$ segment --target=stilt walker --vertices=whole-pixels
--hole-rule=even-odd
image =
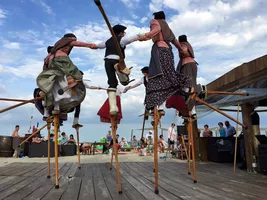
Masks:
[[[54,133],[55,139],[54,143],[55,163],[55,188],[58,189],[59,187],[59,181],[58,164],[58,138],[59,122],[59,117],[60,111],[56,110],[55,110],[53,111],[52,111],[54,122]]]

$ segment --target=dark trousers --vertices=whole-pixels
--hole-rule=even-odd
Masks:
[[[116,71],[114,67],[115,64],[119,62],[118,60],[112,59],[105,59],[105,65],[106,73],[108,78],[108,82],[109,88],[117,88],[118,82],[116,75],[116,74],[115,70]]]
[[[80,118],[79,117],[81,104],[79,104],[79,105],[75,107],[75,110],[74,117]]]

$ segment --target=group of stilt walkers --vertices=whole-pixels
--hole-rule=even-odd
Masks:
[[[24,100],[20,103],[0,111],[2,113],[11,109],[33,102],[41,113],[46,124],[21,143],[22,144],[28,140],[41,130],[47,127],[49,139],[52,124],[54,126],[55,164],[55,188],[59,188],[58,159],[58,134],[59,128],[63,121],[67,121],[67,114],[71,112],[75,111],[75,115],[72,127],[76,130],[78,147],[78,168],[81,168],[80,161],[79,134],[79,129],[83,126],[78,122],[79,118],[80,106],[86,95],[86,88],[95,89],[105,89],[100,87],[89,86],[83,78],[83,73],[74,65],[69,56],[73,47],[84,47],[92,49],[106,49],[104,60],[105,60],[105,68],[109,86],[106,90],[108,94],[108,99],[98,113],[102,122],[111,123],[113,140],[113,152],[111,158],[111,162],[110,169],[112,169],[114,156],[117,175],[118,192],[122,194],[122,188],[120,180],[120,172],[118,156],[118,146],[116,138],[116,131],[122,117],[120,101],[116,94],[117,91],[118,81],[125,86],[131,82],[129,76],[132,68],[127,68],[124,61],[126,45],[136,41],[146,41],[152,39],[153,43],[149,65],[141,70],[144,76],[137,84],[125,88],[124,92],[136,87],[144,83],[146,90],[146,96],[144,102],[145,107],[144,120],[150,115],[152,118],[152,124],[154,128],[154,162],[155,184],[155,193],[159,193],[158,178],[158,125],[161,119],[165,114],[163,107],[165,101],[167,107],[176,109],[188,124],[189,145],[188,154],[188,173],[191,173],[190,163],[192,154],[194,182],[197,183],[193,129],[193,122],[196,118],[195,105],[196,101],[205,105],[219,112],[225,116],[245,127],[246,126],[208,104],[203,99],[204,96],[210,94],[217,94],[216,91],[207,91],[203,86],[197,86],[196,80],[197,72],[197,63],[194,59],[194,52],[185,35],[180,35],[178,41],[165,20],[165,13],[161,11],[154,13],[154,18],[150,22],[150,31],[146,33],[125,37],[125,31],[127,27],[120,25],[111,26],[103,8],[99,0],[94,0],[104,18],[111,33],[112,37],[106,41],[99,44],[91,44],[78,41],[75,35],[72,33],[65,34],[55,45],[48,48],[48,54],[44,61],[43,70],[37,78],[37,84],[39,88],[35,90],[34,95],[35,98],[30,100]],[[178,49],[180,60],[176,70],[174,66],[174,58],[171,43]],[[48,139],[48,169],[47,178],[50,178],[50,140]],[[246,95],[248,94],[225,92],[218,92],[224,94]]]

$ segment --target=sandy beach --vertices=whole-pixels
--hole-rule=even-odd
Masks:
[[[134,153],[122,153],[124,154],[119,154],[119,162],[152,162],[154,161],[154,157],[153,155],[149,156],[139,156],[138,154]],[[9,157],[11,158],[0,158],[0,167],[11,163],[47,163],[47,157],[41,158],[13,158]],[[97,154],[95,155],[81,155],[81,163],[103,163],[110,162],[110,155]],[[77,162],[77,156],[66,156],[64,157],[59,157],[59,163]],[[186,163],[186,160],[183,160],[171,158],[167,158],[166,161],[164,160],[166,159],[159,159],[159,162],[165,162],[167,161]],[[165,156],[166,154],[167,153],[165,153],[159,154],[159,156]],[[51,162],[54,162],[54,158],[51,158]]]

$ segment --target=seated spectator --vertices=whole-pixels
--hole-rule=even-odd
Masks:
[[[116,135],[116,142],[118,151],[120,148],[121,150],[121,147],[118,142],[119,136],[119,134]],[[112,148],[113,148],[113,143],[114,145],[113,138],[110,142],[110,143],[109,147]]]
[[[204,125],[204,130],[202,135],[204,136],[202,137],[212,137],[212,133],[213,134],[211,130],[209,130],[209,126],[207,125],[208,124]]]
[[[54,134],[50,134],[50,142],[54,142]]]
[[[153,132],[151,131],[150,130],[148,134],[146,134],[146,143],[148,148],[148,152],[150,152],[150,145],[154,146],[153,145]]]
[[[138,142],[136,138],[136,136],[133,136],[132,142],[133,152],[136,153],[138,152],[137,148],[138,144]]]
[[[41,140],[36,136],[38,135],[34,135],[32,139],[32,143],[37,143],[37,144],[41,143]]]
[[[220,137],[226,137],[226,130],[223,126],[223,123],[221,122],[218,123],[219,129]]]
[[[139,151],[139,156],[146,156],[147,152],[147,147],[146,149],[143,143],[141,146],[141,149]]]
[[[62,132],[61,136],[62,136],[61,140],[61,144],[64,144],[62,145],[67,144],[68,140],[68,137],[65,132]]]
[[[91,148],[90,143],[88,142],[83,142],[82,144],[81,142],[81,146],[80,150],[82,153],[83,154],[89,154],[89,152]]]
[[[125,138],[123,137],[122,136],[120,143],[121,148],[123,148],[127,146],[128,146],[128,144]]]
[[[108,131],[108,134],[106,135],[107,143],[111,143],[110,142],[112,139],[111,131]]]
[[[159,147],[158,145],[159,149],[158,151],[161,153],[164,153],[165,147],[163,142],[165,142],[163,138],[163,135],[160,135],[159,140]]]
[[[73,135],[71,133],[70,138],[68,141],[68,144],[76,144],[76,142]]]

